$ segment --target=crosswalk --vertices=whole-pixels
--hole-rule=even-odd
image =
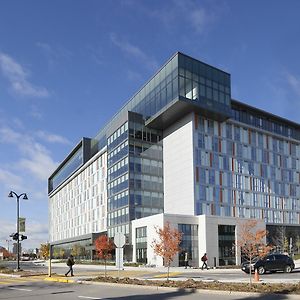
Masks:
[[[0,286],[5,285],[14,285],[23,284],[29,282],[36,282],[43,281],[45,277],[46,276],[38,276],[20,277],[12,277],[0,276]]]

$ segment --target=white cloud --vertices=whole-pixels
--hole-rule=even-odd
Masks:
[[[22,249],[26,249],[39,247],[41,243],[44,243],[48,241],[48,224],[39,222],[35,220],[26,219],[26,230],[25,234],[28,239],[22,242]],[[6,239],[12,239],[8,236],[16,231],[16,226],[13,222],[5,220],[0,220],[0,226],[1,230],[0,235],[0,245],[1,245],[7,248],[7,244]],[[10,242],[10,251],[12,248],[12,242]]]
[[[176,29],[180,26],[185,25],[189,26],[195,32],[199,34],[203,34],[207,32],[211,27],[220,17],[228,9],[222,1],[222,3],[218,2],[218,6],[211,2],[205,6],[198,1],[190,0],[180,1],[182,0],[173,0],[172,3],[167,4],[163,7],[161,7],[157,10],[146,11],[149,15],[159,20],[169,29]]]
[[[123,51],[126,54],[135,59],[139,60],[139,62],[146,66],[148,69],[152,71],[158,69],[159,65],[156,60],[152,58],[149,56],[138,47],[130,43],[130,42],[123,38],[122,39],[115,34],[111,32],[110,37],[110,38],[113,44]]]
[[[69,140],[64,137],[59,135],[53,134],[43,131],[41,131],[41,130],[37,132],[37,136],[43,140],[50,143],[57,143],[69,145],[72,143]]]
[[[297,95],[300,96],[300,80],[299,76],[298,78],[292,74],[291,73],[287,73],[286,75],[287,81],[290,86]]]
[[[2,126],[4,127],[0,127],[0,142],[10,144],[14,144],[21,153],[23,157],[16,163],[18,168],[21,168],[35,176],[37,179],[45,182],[51,173],[56,167],[58,163],[54,162],[48,150],[42,145],[34,140],[32,137],[25,133],[18,132],[8,127]]]
[[[0,183],[8,190],[12,188],[15,189],[19,189],[22,185],[23,184],[23,180],[20,176],[13,173],[7,170],[0,168]]]
[[[48,97],[49,93],[47,89],[43,87],[34,86],[33,84],[28,81],[29,74],[25,71],[23,67],[18,63],[10,56],[6,54],[0,52],[0,69],[4,77],[9,81],[11,89],[18,95],[35,97],[40,98]]]

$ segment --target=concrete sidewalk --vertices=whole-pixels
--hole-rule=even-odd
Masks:
[[[192,279],[196,281],[201,281],[210,282],[214,281],[225,282],[249,282],[249,278],[246,276],[241,276],[237,278],[227,278],[226,274],[233,273],[246,275],[239,269],[213,269],[205,270],[188,268],[190,269],[186,269],[183,267],[170,267],[170,280],[183,280]],[[145,267],[125,267],[119,273],[115,266],[107,266],[107,276],[126,278],[124,277],[134,278],[142,280],[165,280],[167,276],[167,267],[162,267],[149,268]],[[74,277],[67,277],[54,273],[50,280],[64,282],[83,282],[97,277],[98,276],[104,276],[104,265],[81,265],[79,264],[74,266]],[[270,276],[260,276],[260,283],[281,283],[283,282],[282,278]],[[284,283],[297,283],[300,281],[298,275],[293,278],[284,278]],[[55,263],[54,266],[66,269],[66,265],[62,263]],[[221,275],[224,274],[224,278],[215,279],[213,275]],[[300,269],[300,260],[295,261],[296,268]],[[84,271],[87,267],[91,270]]]

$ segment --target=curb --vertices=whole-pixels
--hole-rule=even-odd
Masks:
[[[77,282],[77,281],[69,279],[58,278],[48,277],[49,278],[44,278],[44,281],[61,282],[64,283],[73,283]]]
[[[299,295],[297,294],[276,294],[270,293],[268,294],[252,292],[227,291],[221,290],[198,289],[188,288],[181,288],[169,287],[155,286],[139,285],[129,284],[101,282],[96,282],[80,280],[75,281],[79,284],[94,285],[106,286],[108,285],[110,286],[126,288],[126,287],[130,288],[143,289],[164,290],[175,291],[184,291],[187,293],[207,294],[222,295],[244,296],[249,297],[253,296],[254,297],[262,297],[268,295],[268,296],[277,295],[275,296],[281,295],[288,296],[288,299],[292,299],[299,300]]]
[[[10,274],[4,273],[0,273],[0,276],[9,277],[18,278],[22,276],[20,275]]]

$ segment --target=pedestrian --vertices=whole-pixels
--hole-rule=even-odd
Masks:
[[[202,271],[204,267],[205,268],[208,269],[207,262],[208,258],[206,253],[205,252],[201,259],[202,263],[203,261],[202,267]]]
[[[188,263],[188,252],[185,252],[184,263],[185,261],[185,269],[187,269]]]
[[[73,265],[75,264],[73,255],[70,255],[68,258],[67,263],[66,263],[69,268],[68,272],[64,275],[67,276],[70,272],[72,277],[73,275],[74,277],[73,270]]]

